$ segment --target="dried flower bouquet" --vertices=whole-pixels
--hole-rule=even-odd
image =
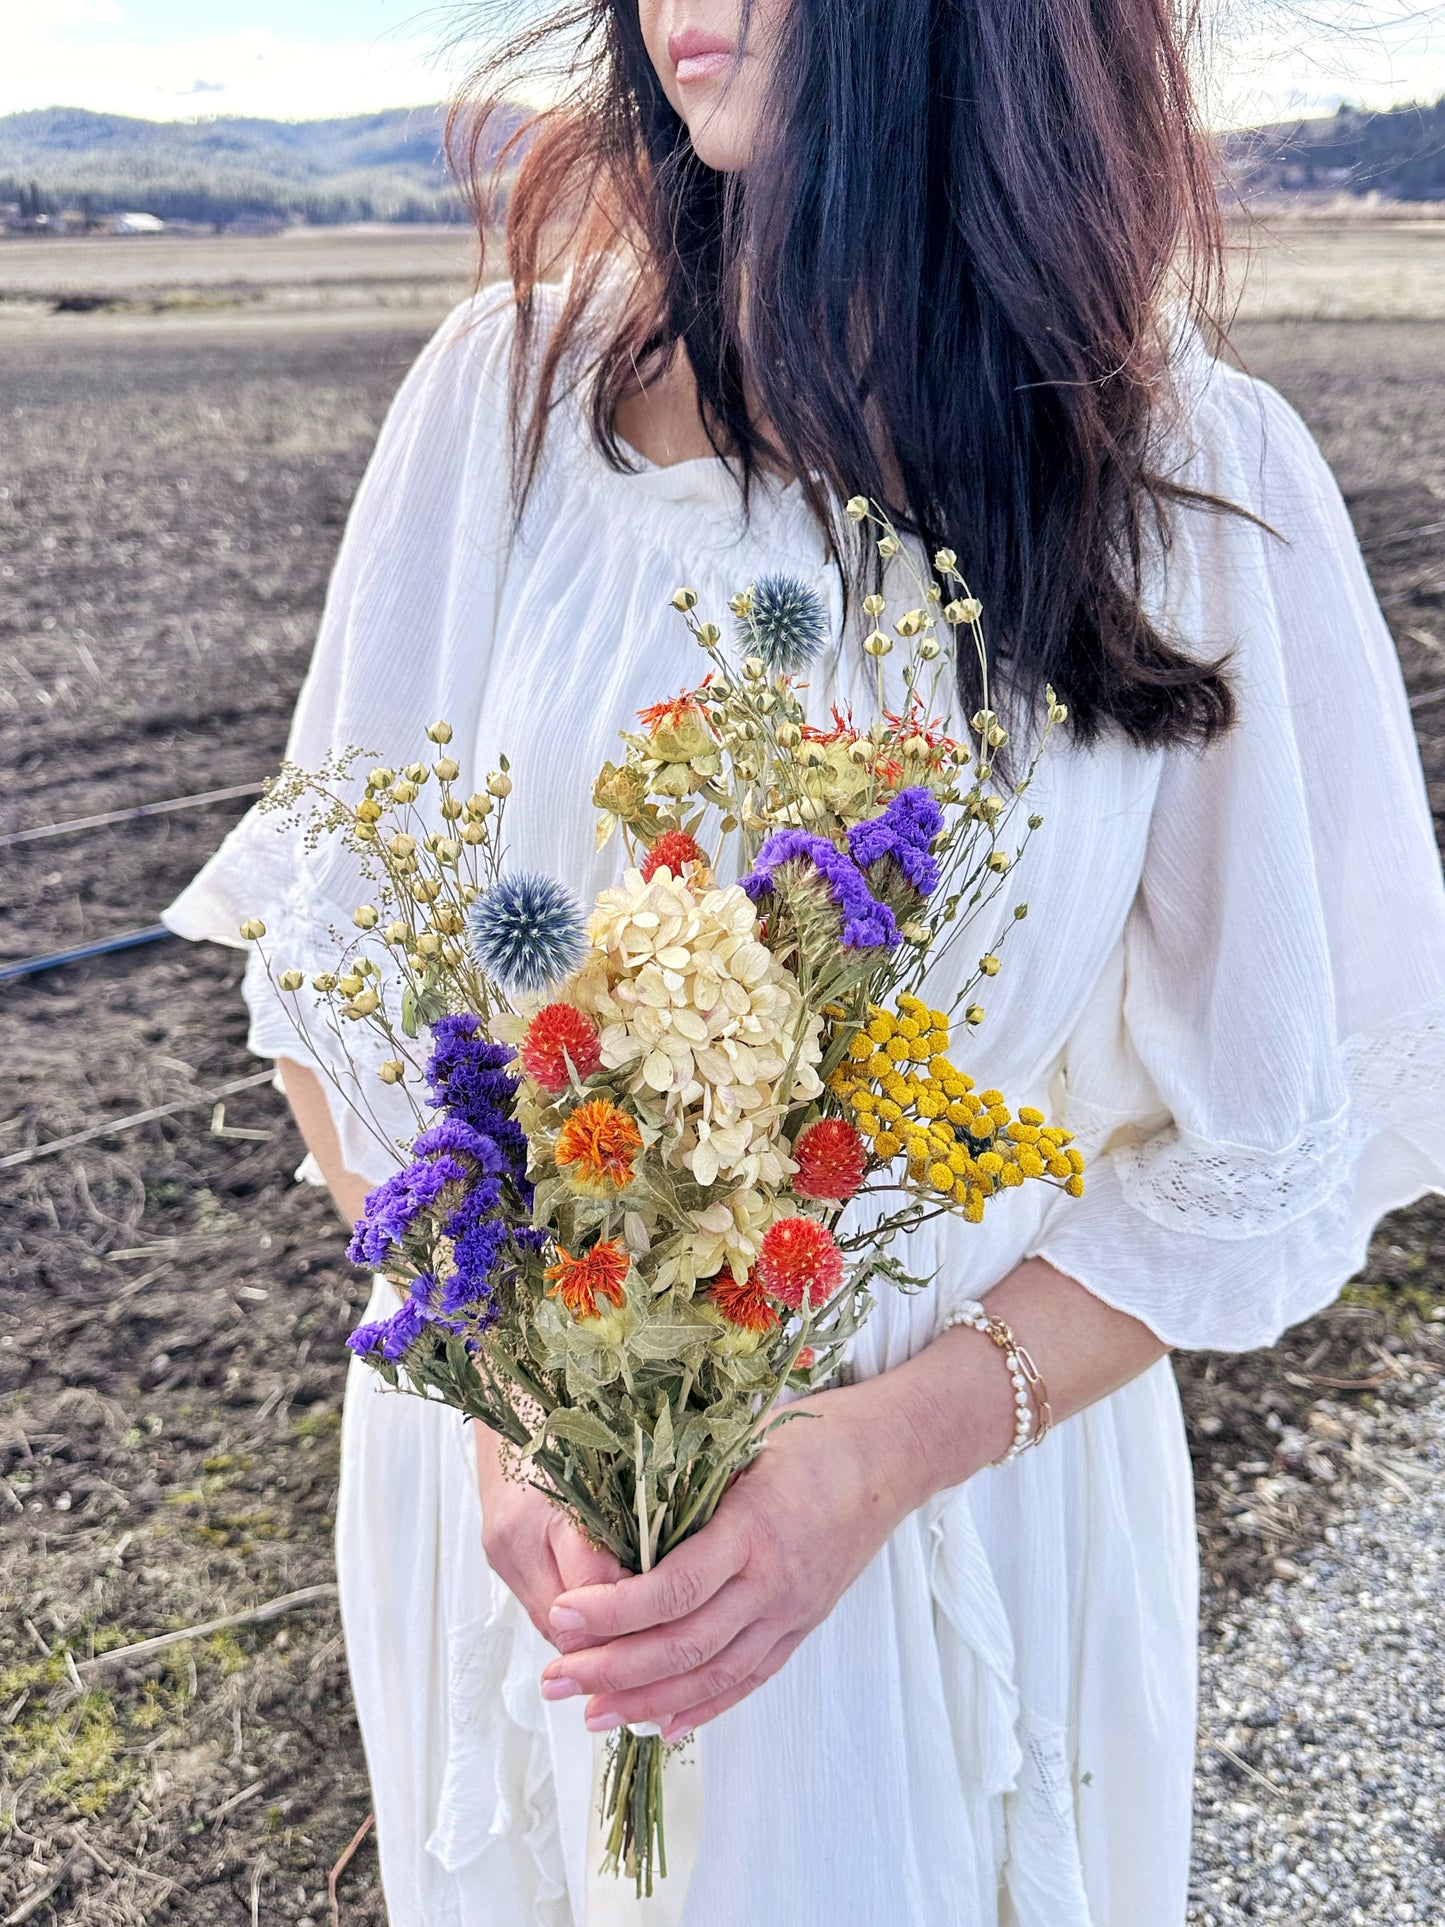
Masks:
[[[310,980],[323,1022],[345,1047],[361,1025],[385,1039],[380,1077],[411,1099],[417,1134],[394,1144],[399,1170],[369,1196],[350,1254],[395,1282],[398,1309],[352,1335],[353,1350],[392,1383],[444,1402],[498,1434],[514,1466],[632,1571],[645,1571],[710,1519],[731,1480],[765,1444],[785,1393],[824,1387],[870,1308],[872,1287],[919,1288],[893,1248],[900,1235],[945,1212],[976,1222],[998,1192],[1034,1180],[1082,1191],[1082,1160],[1065,1132],[974,1083],[949,1052],[985,1015],[977,999],[1012,921],[1000,897],[1040,818],[1017,819],[1045,742],[1066,713],[1052,695],[1028,763],[1010,783],[996,767],[1007,733],[987,698],[960,742],[936,720],[958,645],[976,649],[988,687],[980,609],[947,550],[887,634],[883,596],[864,599],[877,687],[872,717],[809,718],[805,669],[827,640],[823,608],[809,589],[788,578],[763,579],[732,599],[733,648],[684,588],[673,599],[710,666],[697,686],[643,712],[595,783],[599,846],[621,840],[623,877],[585,913],[559,881],[506,867],[507,765],[465,798],[446,723],[433,725],[434,760],[352,776],[364,752],[339,751],[318,774],[285,768],[262,806],[304,817],[309,839],[342,837],[369,883],[332,969]],[[604,1793],[607,1860],[646,1893],[665,1868],[660,1738],[627,1730],[615,1737]],[[996,937],[941,1009],[918,994],[974,922],[992,908]],[[908,554],[888,521],[860,498],[847,506],[886,558]],[[364,1082],[320,1063],[345,1099],[370,1114]],[[902,706],[886,707],[883,663],[901,650]],[[280,992],[299,1001],[305,977],[266,958]]]

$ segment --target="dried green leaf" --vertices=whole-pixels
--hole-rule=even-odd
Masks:
[[[628,1450],[615,1433],[594,1413],[576,1408],[559,1407],[546,1417],[526,1449],[528,1457],[549,1437],[591,1450],[622,1454]]]
[[[665,1402],[661,1405],[652,1433],[652,1450],[649,1469],[659,1474],[674,1467],[674,1439],[671,1403]]]

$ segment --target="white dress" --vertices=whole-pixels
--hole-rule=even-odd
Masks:
[[[854,1351],[859,1373],[883,1371],[928,1343],[949,1309],[1036,1252],[1179,1347],[1252,1348],[1327,1303],[1361,1262],[1378,1215],[1445,1183],[1445,896],[1397,663],[1335,485],[1300,420],[1276,394],[1191,349],[1181,356],[1191,439],[1182,473],[1270,523],[1189,511],[1156,588],[1164,621],[1200,649],[1232,651],[1240,725],[1204,755],[1061,745],[1044,761],[1036,799],[1047,820],[1018,874],[1031,914],[1012,934],[967,1066],[1018,1104],[1040,1103],[1077,1130],[1093,1165],[1082,1202],[1033,1187],[1007,1194],[980,1228],[951,1223],[911,1253],[938,1281],[921,1296],[883,1298]],[[684,1927],[1180,1927],[1185,1915],[1193,1748],[1197,1582],[1190,1466],[1168,1361],[1056,1429],[1042,1450],[939,1496],[905,1523],[778,1677],[701,1734],[705,1813]],[[508,502],[505,420],[510,314],[493,294],[453,315],[398,395],[356,502],[290,748],[309,767],[348,742],[407,762],[438,715],[479,771],[511,755],[513,856],[590,892],[615,879],[616,848],[594,857],[590,779],[637,708],[696,681],[700,658],[667,598],[687,581],[708,613],[766,569],[805,576],[840,614],[839,587],[797,489],[765,487],[745,527],[731,480],[712,459],[619,475],[593,449],[576,400],[556,410],[541,481],[514,536]],[[344,1621],[393,1927],[581,1927],[588,1917],[586,1833],[593,1757],[579,1702],[545,1705],[537,1681],[550,1652],[483,1560],[471,1438],[453,1414],[389,1392],[355,1364],[346,1402],[337,1540]],[[253,814],[167,914],[181,935],[233,942],[244,915],[264,916],[278,965],[322,968],[359,895],[345,868]],[[246,978],[257,1053],[297,1056],[297,1039],[253,963]],[[857,648],[841,645],[812,675],[814,703],[848,696]],[[343,1110],[337,1120],[352,1168],[379,1180],[388,1162]]]

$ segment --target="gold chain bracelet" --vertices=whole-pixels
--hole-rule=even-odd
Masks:
[[[1012,1443],[1000,1457],[991,1462],[995,1467],[1009,1463],[1031,1447],[1040,1444],[1052,1425],[1053,1416],[1044,1379],[1030,1353],[1017,1340],[1011,1328],[1004,1321],[989,1313],[979,1301],[966,1300],[947,1316],[940,1330],[963,1326],[983,1334],[1002,1352],[1012,1383],[1016,1424]]]

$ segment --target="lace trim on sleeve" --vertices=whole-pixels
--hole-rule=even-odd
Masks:
[[[1375,1133],[1419,1116],[1445,1116],[1445,998],[1411,1015],[1347,1039],[1340,1049],[1348,1099],[1332,1117],[1310,1124],[1288,1148],[1270,1151],[1200,1139],[1172,1124],[1137,1144],[1120,1144],[1109,1152],[1127,1202],[1162,1228],[1220,1240],[1242,1240],[1273,1232],[1314,1213],[1334,1211],[1348,1196],[1363,1142]]]
[[[1445,1106],[1445,1001],[1445,996],[1415,1015],[1349,1038],[1341,1050],[1353,1102],[1360,1119],[1378,1127],[1388,1126],[1410,1108],[1437,1115]]]

